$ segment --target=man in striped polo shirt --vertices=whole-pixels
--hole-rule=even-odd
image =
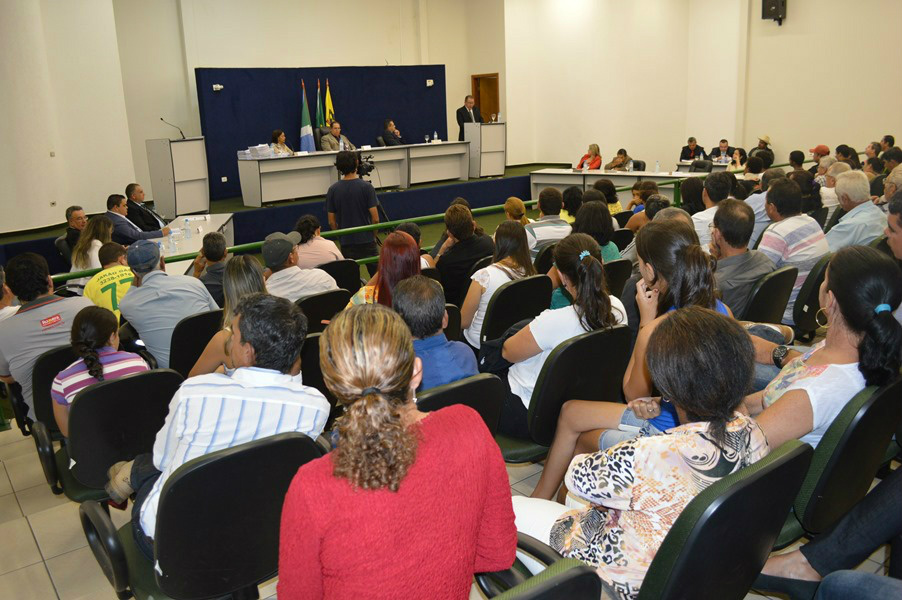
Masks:
[[[542,190],[539,195],[538,204],[540,212],[539,219],[533,223],[529,223],[525,227],[532,260],[534,260],[541,249],[562,239],[571,233],[571,225],[559,216],[563,205],[562,193],[557,189],[548,187]]]
[[[330,411],[330,405],[320,391],[301,384],[300,351],[307,332],[307,320],[300,308],[285,299],[266,294],[254,294],[241,299],[231,324],[232,337],[228,344],[235,370],[227,374],[216,373],[190,378],[184,382],[172,400],[166,420],[155,441],[153,453],[138,456],[130,463],[118,463],[110,469],[110,481],[106,488],[114,500],[121,502],[133,492],[137,493],[132,512],[133,531],[137,544],[148,558],[153,559],[153,540],[160,494],[168,477],[186,462],[206,454],[284,432],[298,431],[315,438],[322,432]]]

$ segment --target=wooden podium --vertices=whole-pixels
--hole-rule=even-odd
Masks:
[[[493,123],[464,123],[464,141],[469,142],[469,178],[504,175],[506,163],[506,123]]]
[[[145,141],[155,211],[170,221],[180,215],[194,213],[209,213],[209,197],[208,171],[203,137],[194,137],[180,140],[160,139],[149,139]]]

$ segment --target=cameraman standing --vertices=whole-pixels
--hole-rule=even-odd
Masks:
[[[360,178],[357,173],[358,161],[356,153],[349,151],[340,151],[337,156],[335,165],[341,176],[340,180],[330,186],[326,196],[326,208],[330,228],[334,230],[356,227],[379,223],[376,193],[371,183]],[[339,236],[339,240],[343,257],[351,259],[361,259],[378,255],[375,230]],[[376,263],[367,264],[367,269],[372,277],[378,268]]]

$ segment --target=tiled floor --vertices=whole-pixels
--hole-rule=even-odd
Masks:
[[[62,496],[53,495],[46,484],[31,438],[23,438],[17,430],[0,432],[0,565],[0,600],[114,600],[116,596],[100,569],[83,534],[78,515],[78,506]],[[542,464],[508,465],[509,481],[513,495],[530,495],[538,480],[542,469]],[[881,548],[858,568],[872,572],[883,572],[886,548]],[[130,512],[112,509],[111,514],[118,528],[129,521]],[[261,586],[261,598],[275,598],[275,580]],[[755,594],[749,594],[747,598],[766,598]]]

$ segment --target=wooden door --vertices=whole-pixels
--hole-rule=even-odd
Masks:
[[[498,73],[491,73],[487,74],[481,74],[471,75],[471,86],[476,105],[480,110],[483,122],[490,122],[493,114],[497,115],[500,110],[499,87],[499,80]]]

